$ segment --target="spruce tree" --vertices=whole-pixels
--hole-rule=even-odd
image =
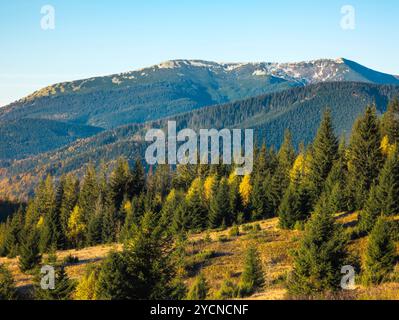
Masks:
[[[95,210],[95,205],[97,200],[100,193],[100,190],[97,178],[97,175],[94,166],[90,163],[87,168],[82,182],[79,194],[78,205],[81,211],[82,221],[86,227],[88,223]]]
[[[278,210],[279,218],[279,224],[281,228],[286,229],[293,229],[297,222],[303,222],[309,217],[311,209],[311,197],[308,186],[304,184],[299,181],[293,181],[288,188],[281,202],[281,204]]]
[[[33,230],[30,234],[26,235],[21,245],[20,251],[19,262],[19,267],[22,272],[27,272],[32,270],[40,264],[42,257],[39,250],[38,241],[38,234]]]
[[[134,188],[133,181],[133,177],[129,167],[129,165],[125,158],[118,158],[116,166],[111,175],[110,180],[110,191],[112,194],[114,205],[117,210],[121,209],[122,202],[125,197],[129,197],[132,193],[132,188]]]
[[[145,175],[145,170],[140,159],[136,159],[134,167],[132,173],[132,187],[131,194],[127,195],[130,197],[136,195],[137,196],[144,192],[145,190],[145,182],[146,184]]]
[[[203,188],[201,179],[197,177],[193,182],[189,190],[188,191],[186,196],[184,209],[185,209],[184,215],[188,218],[189,226],[192,229],[202,230],[207,227],[208,218],[208,214],[207,210],[203,196]]]
[[[11,272],[2,264],[0,264],[0,301],[3,300],[14,300],[16,297],[16,290],[15,283],[12,276]]]
[[[217,193],[212,196],[210,205],[209,220],[209,224],[210,228],[217,228],[221,226],[223,222],[229,226],[232,222],[232,216],[230,210],[230,203],[228,202],[229,196],[229,188],[227,180],[224,178],[222,178],[217,189]]]
[[[188,292],[187,296],[187,300],[205,300],[208,294],[208,285],[205,278],[203,274],[201,273],[195,280]]]
[[[388,278],[389,274],[392,272],[395,265],[396,255],[396,248],[391,236],[388,223],[384,217],[380,217],[377,221],[369,237],[364,262],[364,282],[369,285],[374,284],[379,284]]]
[[[252,215],[251,217],[253,221],[260,220],[260,219],[273,216],[273,212],[271,196],[270,184],[271,176],[267,171],[262,177],[260,173],[256,174],[253,180],[253,189],[251,195],[251,205]]]
[[[103,243],[102,242],[102,225],[103,221],[104,209],[101,196],[99,196],[96,202],[95,206],[95,210],[93,214],[90,218],[88,223],[87,232],[87,245],[92,246]]]
[[[42,187],[41,192],[37,195],[39,203],[39,211],[43,219],[43,224],[41,228],[40,241],[39,245],[42,252],[47,252],[52,246],[58,247],[60,235],[60,229],[61,227],[59,217],[56,210],[56,203],[55,192],[52,177],[48,176],[45,181]]]
[[[35,298],[38,300],[72,300],[72,295],[75,289],[76,284],[68,276],[63,266],[57,266],[55,273],[55,282],[54,280],[55,288],[53,289],[42,289],[39,282],[40,276],[37,276],[37,280],[35,291]]]
[[[338,158],[338,142],[334,132],[330,111],[328,109],[324,114],[324,116],[312,146],[312,151],[310,159],[308,178],[311,184],[313,196],[314,200],[318,198],[323,190],[325,181],[329,174],[333,166],[334,161]]]
[[[161,228],[157,224],[157,216],[151,212],[146,212],[140,225],[134,230],[132,238],[124,245],[124,249],[122,253],[113,253],[104,263],[99,275],[98,292],[98,297],[106,299],[165,299],[169,297],[172,288],[171,284],[174,276],[175,269],[170,259],[171,247],[171,240]]]
[[[294,295],[307,296],[318,294],[324,291],[333,291],[339,289],[340,281],[342,276],[340,272],[345,260],[346,254],[346,247],[347,240],[342,227],[336,224],[328,206],[328,199],[324,198],[318,204],[308,223],[306,225],[304,234],[298,249],[294,252],[294,267],[288,285],[289,292]]]
[[[355,123],[351,138],[349,149],[349,163],[348,167],[349,175],[348,185],[352,187],[351,193],[355,203],[355,209],[362,209],[367,199],[370,188],[378,177],[383,160],[381,149],[381,137],[378,118],[377,119],[375,107],[369,106],[362,117],[358,118]]]
[[[390,144],[399,144],[399,97],[395,97],[388,105],[387,112],[384,113],[381,120],[381,132],[383,137],[387,137]]]
[[[240,295],[243,296],[249,295],[263,287],[265,281],[264,276],[262,265],[259,253],[256,247],[250,246],[247,250],[245,260],[244,270],[241,276],[239,287]]]
[[[359,230],[362,232],[367,232],[371,231],[377,219],[381,215],[397,215],[399,212],[399,201],[398,197],[399,191],[399,152],[395,146],[393,153],[389,155],[388,159],[387,159],[383,168],[380,173],[377,186],[372,186],[369,196],[364,209],[360,214],[359,220]]]
[[[68,232],[68,222],[71,214],[78,201],[79,187],[79,181],[72,175],[70,174],[64,177],[60,183],[60,188],[62,187],[62,194],[60,190],[58,192],[58,197],[60,204],[56,207],[59,207],[58,211],[60,223],[60,245],[62,249],[68,249],[71,245],[68,240],[67,234]]]

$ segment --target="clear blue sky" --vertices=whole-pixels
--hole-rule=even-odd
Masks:
[[[375,69],[389,73],[399,74],[399,1],[395,0],[317,0],[274,0],[141,0],[0,0],[0,106],[22,97],[41,87],[58,82],[94,76],[123,72],[177,58],[193,58],[225,62],[266,61],[299,61],[312,59],[345,57]],[[55,20],[56,30],[44,31],[40,28],[41,7],[48,4],[54,6],[56,13]],[[341,29],[341,7],[348,4],[356,9],[356,29],[350,31]]]

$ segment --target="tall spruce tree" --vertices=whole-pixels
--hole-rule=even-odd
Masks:
[[[395,265],[396,255],[396,247],[391,237],[391,233],[389,229],[389,225],[385,217],[380,217],[377,221],[369,237],[364,262],[364,282],[369,285],[374,284],[379,284],[388,278],[389,274],[392,272]]]
[[[362,209],[367,199],[369,191],[372,185],[376,180],[383,162],[383,158],[381,150],[381,137],[378,118],[377,119],[375,107],[369,106],[366,110],[364,115],[357,119],[355,123],[351,138],[349,149],[349,166],[348,164],[349,178],[348,185],[352,187],[351,193],[355,203],[355,209]]]
[[[360,231],[367,232],[371,231],[379,215],[386,215],[386,216],[399,214],[399,200],[398,196],[399,192],[399,150],[395,147],[393,153],[389,155],[388,159],[386,160],[385,164],[380,173],[378,180],[378,184],[374,187],[371,188],[370,194],[365,206],[365,209],[361,212],[359,224]]]
[[[324,112],[324,116],[312,146],[312,152],[310,158],[308,177],[311,185],[313,195],[313,199],[317,200],[324,188],[325,181],[327,178],[333,166],[334,161],[338,158],[338,142],[333,129],[330,109]]]
[[[16,297],[16,290],[15,283],[13,277],[11,273],[7,268],[7,267],[2,264],[0,264],[0,301],[5,300],[14,300]]]
[[[384,113],[381,120],[381,130],[382,136],[388,138],[389,143],[394,144],[399,144],[399,97],[395,97],[388,105],[387,112]]]
[[[324,197],[324,200],[319,202],[309,221],[306,225],[304,234],[299,246],[294,255],[294,267],[288,285],[289,292],[294,295],[307,296],[318,294],[324,291],[333,291],[339,288],[341,277],[341,269],[344,264],[344,260],[346,256],[346,247],[347,239],[341,226],[335,224],[333,216],[329,213],[328,199]]]
[[[230,204],[228,200],[229,198],[229,188],[228,183],[226,178],[222,178],[218,186],[216,193],[212,196],[210,205],[209,220],[209,227],[214,228],[220,227],[224,223],[229,226],[232,222],[232,215],[230,209]]]
[[[85,175],[84,175],[79,194],[78,204],[81,211],[82,219],[86,227],[89,221],[95,210],[95,205],[98,198],[100,192],[99,187],[96,171],[92,163],[90,163],[86,169]]]
[[[172,289],[171,285],[175,271],[170,259],[171,247],[171,240],[157,224],[157,216],[151,212],[146,212],[140,225],[133,233],[133,236],[129,242],[125,244],[124,249],[122,253],[112,253],[109,258],[105,261],[99,275],[98,288],[98,297],[106,299],[165,299],[169,297]]]
[[[60,229],[61,227],[59,217],[56,210],[56,196],[53,183],[52,177],[48,176],[45,181],[40,192],[37,196],[40,204],[38,209],[43,220],[43,224],[41,229],[39,244],[41,252],[46,252],[52,247],[58,247],[60,235]]]
[[[38,266],[42,259],[40,252],[38,243],[39,235],[34,230],[29,234],[25,235],[25,239],[23,239],[20,250],[19,263],[19,267],[22,272],[27,272],[32,270]]]

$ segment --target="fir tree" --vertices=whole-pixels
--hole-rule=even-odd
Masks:
[[[137,159],[134,166],[132,173],[132,190],[131,194],[128,195],[130,199],[130,197],[135,195],[137,196],[141,194],[141,193],[145,191],[145,182],[146,184],[145,175],[145,170],[143,166],[141,160]]]
[[[48,176],[45,181],[40,192],[37,196],[40,204],[38,209],[40,213],[43,218],[43,224],[41,229],[40,238],[40,242],[39,246],[41,251],[45,252],[53,246],[58,247],[58,243],[60,236],[60,224],[59,217],[56,210],[56,203],[55,192],[52,177]]]
[[[63,266],[56,267],[55,278],[55,282],[54,280],[55,288],[53,289],[42,289],[39,283],[36,284],[35,297],[38,300],[70,300],[75,289],[75,281],[70,280]],[[37,283],[40,278],[40,276],[37,277]]]
[[[81,211],[81,215],[83,223],[86,227],[88,223],[95,210],[95,205],[97,200],[100,193],[96,172],[94,166],[91,164],[89,164],[86,170],[85,175],[81,184],[81,188],[79,194],[78,205]]]
[[[399,101],[398,97],[394,98],[388,105],[387,112],[384,113],[381,120],[381,130],[382,136],[388,138],[388,142],[392,144],[399,144]]]
[[[338,155],[338,142],[334,132],[330,111],[328,109],[324,114],[324,116],[312,146],[312,151],[310,159],[308,179],[309,178],[311,185],[314,199],[318,198],[323,190],[325,181],[329,174]]]
[[[364,262],[364,282],[369,285],[372,284],[379,284],[387,278],[392,271],[395,265],[396,253],[396,248],[394,243],[391,238],[388,221],[384,217],[380,217],[377,221],[369,237]]]
[[[239,287],[241,297],[242,296],[249,295],[263,287],[265,281],[264,276],[262,265],[260,257],[258,250],[254,246],[250,246],[246,253],[245,261],[244,270],[241,276]]]
[[[290,294],[306,296],[317,294],[326,291],[333,291],[339,288],[341,277],[341,268],[344,264],[344,260],[346,256],[346,252],[345,248],[347,239],[341,226],[334,223],[334,219],[328,207],[328,199],[320,201],[305,228],[305,232],[299,246],[294,255],[294,267],[288,284]]]
[[[187,300],[205,300],[208,294],[208,285],[205,278],[203,274],[201,273],[195,280],[188,292],[187,296]]]
[[[19,260],[19,267],[22,272],[26,272],[32,270],[40,264],[42,257],[39,250],[38,241],[38,237],[37,233],[33,231],[28,235],[26,235],[24,240],[21,246]]]
[[[211,199],[210,209],[209,216],[209,226],[212,228],[217,228],[222,225],[223,221],[229,225],[232,221],[229,202],[227,201],[229,197],[229,188],[227,180],[224,177],[220,182],[216,193]]]
[[[348,183],[352,188],[351,192],[355,202],[355,209],[361,209],[367,199],[369,189],[377,179],[382,163],[383,159],[380,145],[381,141],[381,137],[378,119],[376,115],[376,111],[374,107],[368,107],[366,110],[365,115],[359,118],[355,123],[350,143],[349,152],[349,163],[348,167],[349,175],[349,181]]]
[[[87,232],[87,243],[89,246],[92,245],[96,245],[102,243],[102,227],[104,210],[101,196],[99,196],[96,202],[95,206],[95,210],[88,223]]]
[[[14,300],[16,297],[16,290],[15,283],[14,281],[11,273],[4,265],[0,264],[0,301],[3,300]]]

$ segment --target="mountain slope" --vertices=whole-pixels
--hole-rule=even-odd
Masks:
[[[296,146],[303,141],[307,143],[313,138],[320,123],[323,112],[328,106],[331,110],[337,135],[349,134],[355,118],[362,112],[368,104],[376,104],[379,113],[384,112],[390,99],[399,95],[399,86],[386,86],[362,83],[337,82],[333,83],[323,83],[290,89],[285,91],[261,96],[231,103],[200,109],[176,116],[169,119],[177,121],[178,128],[253,128],[258,142],[266,140],[269,145],[280,146],[285,128],[293,132],[294,142]],[[12,196],[13,188],[30,190],[38,178],[49,173],[56,176],[73,171],[81,174],[83,166],[91,161],[98,166],[101,160],[111,162],[120,156],[124,156],[131,160],[143,155],[148,144],[143,141],[145,133],[149,128],[164,128],[168,118],[143,124],[133,124],[106,131],[74,143],[55,151],[11,163],[2,163],[3,176],[8,177],[0,181],[0,192],[10,191]]]
[[[110,129],[125,124],[146,122],[207,106],[223,103],[278,91],[292,87],[329,81],[352,81],[382,84],[399,84],[399,80],[395,77],[372,70],[345,59],[330,60],[325,59],[307,62],[293,63],[229,63],[223,64],[197,60],[178,60],[165,62],[158,65],[132,72],[53,85],[37,92],[0,110],[0,121],[27,118],[39,118],[83,124]]]
[[[18,120],[0,122],[0,159],[11,159],[16,160],[31,155],[35,155],[53,149],[58,148],[82,138],[92,136],[104,130],[103,129],[90,126],[65,123],[57,121],[41,119],[32,119],[25,118]]]
[[[225,103],[269,93],[278,92],[294,87],[299,87],[329,81],[354,81],[381,84],[399,84],[399,80],[393,76],[377,72],[345,59],[329,60],[325,59],[307,62],[293,63],[219,63],[197,60],[182,60],[168,61],[155,66],[127,73],[58,84],[48,87],[4,108],[0,108],[0,126],[5,134],[0,140],[0,159],[11,161],[54,150],[78,139],[99,133],[92,127],[112,129],[122,125],[148,122],[176,115],[209,106]],[[72,131],[83,130],[83,133],[70,134],[71,130],[64,127],[74,126]],[[59,127],[64,128],[54,133],[55,123],[62,123]],[[33,142],[26,140],[31,133]]]

